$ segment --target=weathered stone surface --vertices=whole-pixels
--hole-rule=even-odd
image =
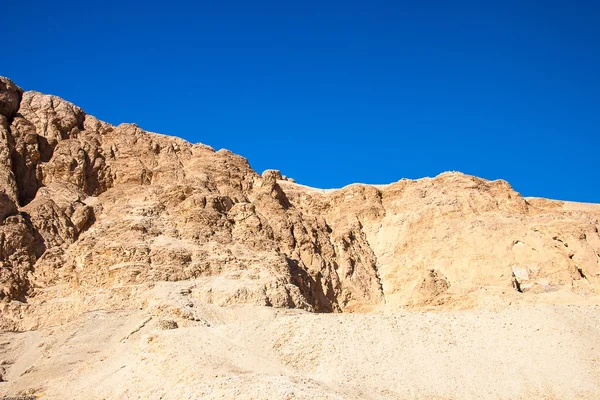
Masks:
[[[395,310],[405,307],[470,308],[489,301],[530,301],[552,301],[549,292],[585,298],[598,294],[600,278],[600,206],[538,199],[525,199],[504,181],[489,181],[458,173],[376,186],[356,184],[337,190],[312,189],[287,180],[275,169],[256,174],[245,159],[231,152],[145,131],[130,123],[114,127],[93,117],[72,104],[54,96],[22,91],[4,77],[2,81],[0,128],[0,224],[1,299],[5,304],[0,323],[4,328],[29,327],[50,324],[93,309],[136,307],[153,302],[141,288],[159,282],[189,282],[190,296],[205,304],[228,305],[250,304],[328,312]],[[513,286],[518,281],[520,294]]]
[[[4,218],[10,215],[15,214],[17,210],[18,198],[16,182],[12,168],[12,163],[10,151],[10,146],[9,142],[11,139],[7,121],[5,115],[0,115],[0,221],[4,220]]]
[[[8,119],[12,119],[18,110],[23,92],[24,91],[15,84],[10,79],[0,76],[0,114]]]

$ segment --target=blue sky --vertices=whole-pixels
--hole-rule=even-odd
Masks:
[[[134,122],[145,129],[229,149],[248,158],[257,172],[272,167],[304,184],[323,188],[340,187],[353,182],[386,183],[401,179],[434,176],[446,170],[457,170],[489,179],[504,178],[524,195],[600,203],[599,167],[600,123],[600,3],[591,1],[410,1],[268,1],[166,2],[161,5],[126,1],[112,2],[8,2],[3,5],[1,72],[24,88],[59,95],[109,123]]]

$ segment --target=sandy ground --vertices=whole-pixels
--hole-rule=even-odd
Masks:
[[[0,394],[6,396],[30,393],[48,399],[322,399],[600,399],[600,307],[592,305],[528,305],[509,307],[501,311],[479,310],[435,312],[405,312],[385,314],[314,314],[293,310],[278,310],[265,307],[205,308],[202,312],[211,326],[186,326],[181,321],[178,329],[164,330],[159,328],[159,320],[140,311],[122,312],[93,312],[67,324],[38,331],[0,334],[0,356],[7,382],[0,383]]]

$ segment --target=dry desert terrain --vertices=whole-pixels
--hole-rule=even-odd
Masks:
[[[113,126],[85,113],[82,109],[58,97],[21,89],[7,78],[0,78],[0,396],[28,396],[47,399],[600,399],[600,205],[522,197],[505,180],[490,181],[456,172],[414,180],[403,179],[386,185],[355,184],[332,191],[306,187],[274,170],[255,173],[246,159],[232,152],[145,131],[133,123]]]

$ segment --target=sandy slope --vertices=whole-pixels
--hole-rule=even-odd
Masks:
[[[190,322],[172,330],[159,330],[156,317],[152,319],[141,311],[89,313],[67,324],[38,331],[0,334],[0,342],[7,381],[0,384],[0,393],[6,395],[35,393],[49,399],[226,399],[231,398],[254,399],[282,398],[349,399],[600,399],[600,307],[592,305],[523,305],[507,307],[501,311],[479,310],[440,312],[405,312],[385,314],[314,314],[293,310],[280,310],[264,307],[205,308],[201,311],[211,326],[199,326]]]

